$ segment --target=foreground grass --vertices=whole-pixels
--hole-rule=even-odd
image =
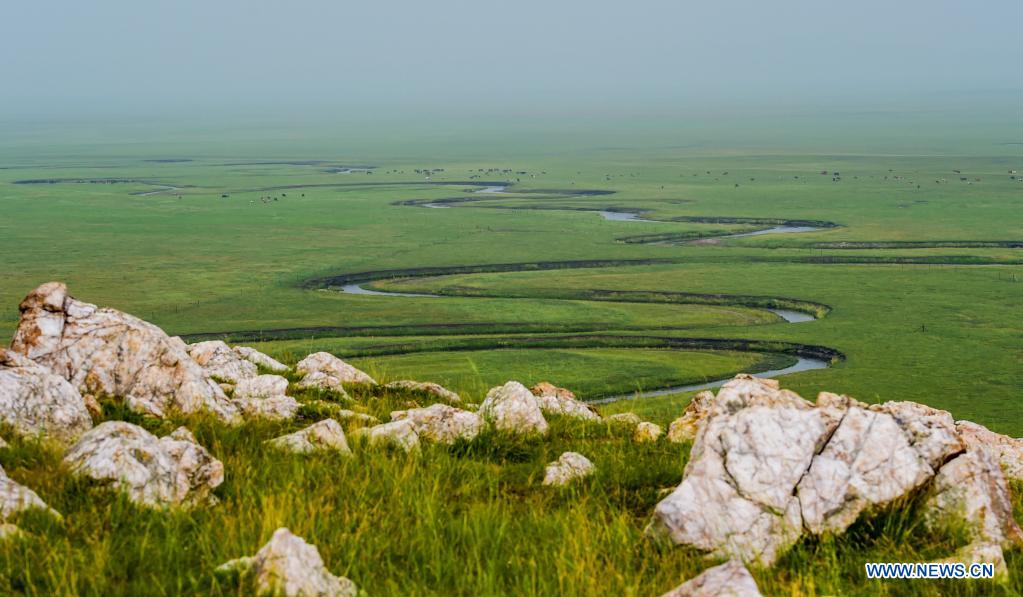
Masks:
[[[488,431],[473,441],[450,447],[428,446],[415,457],[353,443],[354,456],[291,456],[266,449],[262,441],[317,420],[313,416],[289,423],[252,423],[234,429],[203,419],[142,423],[160,435],[185,422],[225,466],[226,480],[218,490],[219,505],[189,511],[153,511],[137,507],[118,494],[70,478],[61,465],[59,449],[19,440],[0,454],[0,461],[11,477],[31,487],[64,516],[62,523],[35,512],[16,521],[32,536],[0,545],[0,593],[109,595],[172,594],[242,595],[249,591],[234,578],[214,575],[214,567],[229,559],[253,553],[282,525],[316,545],[333,573],[348,576],[371,595],[501,595],[505,594],[648,595],[664,592],[712,564],[694,551],[654,544],[642,534],[662,490],[678,485],[688,456],[687,444],[633,444],[628,429],[554,418],[549,438],[515,438]],[[951,539],[927,534],[919,525],[918,499],[860,521],[847,535],[802,542],[774,569],[752,571],[767,594],[1022,594],[1020,575],[1004,585],[982,582],[895,583],[865,580],[865,561],[920,561],[945,556],[957,546]],[[544,466],[566,450],[580,451],[596,463],[596,475],[566,490],[541,487]],[[385,418],[391,410],[428,402],[424,397],[363,389],[346,405]],[[133,418],[108,404],[110,417]],[[1019,554],[1010,553],[1010,570],[1020,568]],[[301,399],[333,397],[306,392]]]

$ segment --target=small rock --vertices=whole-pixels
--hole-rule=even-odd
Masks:
[[[33,491],[9,478],[0,466],[0,521],[5,521],[17,514],[30,509],[43,509],[60,519],[59,513],[52,509]]]
[[[87,432],[65,455],[64,461],[74,475],[87,477],[125,491],[132,501],[152,507],[191,506],[214,501],[211,491],[223,482],[223,465],[198,444],[188,429],[180,428],[170,435],[159,439],[141,427],[121,421],[107,421]]]
[[[568,389],[559,387],[546,381],[541,381],[529,389],[536,396],[548,396],[570,400],[574,400],[576,397],[574,393]]]
[[[641,422],[636,427],[633,438],[635,442],[641,443],[646,442],[655,442],[660,438],[663,433],[663,429],[659,426],[650,422]]]
[[[695,394],[681,416],[670,424],[668,432],[668,441],[675,443],[691,442],[695,439],[700,425],[705,418],[709,407],[714,398],[714,394],[709,391],[703,391]]]
[[[236,398],[231,401],[245,418],[261,418],[269,420],[285,420],[294,418],[302,406],[294,398],[284,395],[279,395],[266,398]]]
[[[733,559],[724,564],[710,568],[667,593],[662,597],[759,597],[761,594],[752,576],[744,565],[738,560]]]
[[[1023,481],[1023,439],[1014,438],[993,432],[981,425],[968,421],[958,421],[955,426],[964,443],[972,449],[983,448],[998,459],[1006,476],[1011,479]]]
[[[345,399],[350,399],[340,380],[333,376],[323,372],[317,371],[306,374],[295,386],[299,389],[310,389],[333,392]]]
[[[64,378],[18,353],[0,348],[0,421],[10,426],[14,432],[22,436],[44,436],[66,445],[72,442],[92,427],[93,423],[85,401],[76,389]]]
[[[350,365],[332,354],[325,352],[318,352],[309,355],[297,364],[296,370],[299,374],[307,377],[312,373],[322,373],[326,376],[334,378],[339,383],[352,383],[376,385],[376,381],[366,373]]]
[[[275,373],[282,373],[287,372],[290,368],[286,365],[261,352],[249,347],[241,346],[236,346],[232,348],[240,357],[258,366]]]
[[[547,382],[540,382],[529,390],[534,394],[542,412],[546,414],[553,414],[592,421],[600,420],[600,416],[590,405],[575,399],[575,394],[564,388],[557,387]]]
[[[299,431],[272,439],[266,442],[269,446],[296,453],[307,453],[319,451],[334,451],[346,454],[351,454],[344,432],[339,423],[332,419],[326,419]]]
[[[628,412],[624,413],[619,413],[611,415],[606,418],[609,423],[618,425],[634,427],[638,425],[642,422],[641,418],[636,414],[632,412]]]
[[[577,479],[583,478],[593,474],[595,468],[592,462],[584,456],[575,452],[565,452],[555,461],[546,466],[543,485],[560,486],[566,485]]]
[[[271,594],[298,597],[322,596],[327,597],[356,597],[359,592],[357,587],[350,579],[335,576],[327,570],[317,548],[292,533],[286,528],[278,528],[270,540],[254,556],[241,558],[227,562],[217,568],[218,573],[237,572],[254,583],[257,594]]]
[[[519,382],[509,381],[503,386],[492,388],[479,408],[479,415],[493,424],[499,430],[512,433],[529,434],[546,434],[548,426],[535,396]]]
[[[387,389],[420,392],[432,395],[446,402],[458,404],[461,403],[461,397],[456,393],[445,388],[438,384],[430,382],[421,382],[410,380],[401,380],[388,383],[383,387]]]
[[[201,366],[208,375],[232,383],[237,383],[244,379],[255,377],[259,373],[256,365],[243,358],[223,341],[217,340],[211,340],[188,345],[189,355]]]
[[[412,424],[420,438],[438,443],[453,444],[460,439],[469,441],[475,438],[481,431],[484,424],[482,418],[475,413],[458,409],[444,404],[437,403],[425,408],[421,408],[391,412],[392,420],[407,420]]]
[[[364,437],[370,445],[381,445],[399,448],[407,453],[418,451],[420,447],[419,437],[412,423],[407,420],[400,420],[374,426],[357,429],[352,434],[357,437]]]

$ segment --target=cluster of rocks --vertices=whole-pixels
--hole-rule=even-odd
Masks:
[[[717,395],[703,392],[668,430],[672,441],[694,441],[681,484],[657,506],[648,532],[721,558],[769,566],[804,535],[841,534],[864,512],[873,512],[925,490],[925,523],[936,530],[967,527],[972,542],[950,560],[993,563],[1002,574],[1006,571],[1002,549],[1023,545],[1023,534],[1013,517],[1007,478],[1019,479],[1023,464],[1023,441],[999,435],[971,422],[956,422],[949,413],[911,402],[892,402],[869,406],[846,396],[821,392],[815,404],[779,387],[777,381],[741,375],[723,386]]]

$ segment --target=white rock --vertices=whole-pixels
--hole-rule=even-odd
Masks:
[[[236,398],[231,401],[245,418],[260,418],[270,420],[287,420],[295,417],[302,405],[293,398],[285,395],[278,395],[266,398]]]
[[[700,425],[707,415],[707,411],[715,395],[709,391],[703,391],[695,394],[681,416],[670,424],[668,432],[668,441],[675,443],[691,442],[695,439]]]
[[[343,398],[350,399],[341,382],[338,378],[323,372],[317,371],[306,374],[295,386],[300,389],[311,389],[329,391],[339,394]]]
[[[210,340],[189,345],[188,350],[190,356],[201,366],[208,375],[233,383],[237,383],[244,379],[255,377],[259,373],[255,364],[245,359],[241,355],[230,348],[225,342],[218,340]]]
[[[530,390],[535,396],[541,410],[545,414],[553,414],[592,421],[600,420],[600,415],[589,405],[576,399],[574,393],[564,388],[557,387],[547,382],[542,382],[533,386]]]
[[[351,454],[344,432],[340,424],[332,419],[325,419],[301,430],[293,433],[275,438],[266,442],[269,446],[296,453],[309,453],[319,451],[333,451],[345,454]]]
[[[359,592],[357,587],[349,578],[333,576],[326,567],[316,547],[308,543],[285,528],[278,528],[268,542],[253,557],[245,557],[230,561],[218,567],[219,572],[236,572],[253,581],[258,594],[277,594],[289,597],[356,597]]]
[[[24,436],[43,436],[65,444],[72,442],[92,427],[93,423],[85,402],[79,393],[67,380],[20,354],[0,348],[0,422],[7,424],[18,434]]]
[[[432,395],[446,402],[456,404],[461,403],[461,397],[456,393],[447,389],[440,385],[432,382],[421,382],[410,380],[400,380],[387,383],[384,387],[388,389],[419,392]]]
[[[753,578],[741,561],[737,560],[731,560],[726,563],[710,568],[667,593],[662,597],[759,597],[761,594]]]
[[[484,425],[482,418],[478,414],[438,403],[427,407],[391,412],[391,420],[408,420],[413,426],[420,438],[438,443],[453,444],[460,439],[469,441],[475,438],[481,431]]]
[[[639,443],[650,442],[655,442],[660,438],[663,433],[663,429],[659,426],[650,422],[641,422],[636,426],[633,437],[634,441]]]
[[[364,437],[370,445],[388,446],[398,448],[408,453],[418,451],[420,447],[419,437],[412,423],[407,420],[400,420],[355,430],[352,434],[357,437]]]
[[[503,386],[492,388],[479,408],[479,414],[483,419],[492,423],[496,429],[512,433],[527,434],[546,434],[548,426],[535,396],[519,382],[509,381]]]
[[[236,346],[232,348],[240,357],[258,366],[270,371],[277,373],[282,373],[287,372],[290,368],[286,365],[259,351],[250,347],[240,346]]]
[[[152,507],[191,506],[216,501],[210,492],[223,482],[223,464],[210,455],[183,426],[170,435],[159,439],[142,428],[126,422],[108,421],[87,432],[65,455],[64,461],[74,475],[87,477],[125,491],[131,500]]]
[[[994,564],[994,580],[998,581],[1005,580],[1008,576],[1008,569],[1005,561],[1002,547],[995,543],[972,543],[957,551],[953,556],[942,560],[938,560],[938,563],[962,563],[968,566],[974,564]]]
[[[233,395],[234,399],[244,399],[248,398],[259,399],[266,399],[285,395],[288,388],[289,383],[287,379],[281,376],[269,374],[267,375],[260,375],[245,379],[240,380],[235,386]]]
[[[97,394],[121,398],[133,411],[162,418],[175,411],[187,414],[206,410],[225,421],[237,422],[237,412],[221,389],[188,354],[186,347],[179,338],[167,336],[160,328],[125,313],[78,301],[68,295],[64,283],[51,282],[38,287],[20,304],[21,318],[10,347],[65,378],[83,394]]]
[[[296,370],[300,375],[307,376],[312,373],[322,373],[337,380],[338,383],[354,383],[375,385],[376,381],[366,373],[350,365],[332,354],[325,352],[318,352],[309,355],[297,364]]]
[[[642,422],[641,418],[636,414],[632,412],[626,412],[624,413],[619,413],[608,416],[606,419],[608,423],[618,425],[634,427]]]
[[[1023,439],[1014,438],[993,432],[981,425],[968,421],[958,421],[955,426],[964,443],[971,449],[982,448],[998,459],[1006,476],[1011,479],[1023,481]]]
[[[15,515],[30,509],[41,509],[59,518],[59,514],[48,506],[35,492],[9,478],[0,466],[0,521],[5,521]]]
[[[546,466],[543,485],[558,486],[564,486],[575,480],[592,475],[595,469],[593,463],[584,456],[575,452],[565,452],[555,461]]]

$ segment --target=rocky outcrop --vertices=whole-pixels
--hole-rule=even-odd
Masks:
[[[269,371],[276,373],[283,373],[291,369],[286,365],[259,351],[250,347],[240,346],[235,346],[232,350],[242,358],[257,366]]]
[[[592,475],[595,470],[593,463],[584,456],[576,452],[565,452],[555,461],[546,466],[543,485],[556,486],[564,486],[576,480]]]
[[[3,468],[0,466],[0,521],[6,521],[11,517],[31,509],[41,509],[59,518],[59,513],[52,509],[33,491],[9,478]]]
[[[655,442],[660,438],[663,433],[663,429],[659,426],[650,422],[641,422],[636,427],[633,436],[633,440],[638,443]]]
[[[410,380],[400,380],[385,384],[383,388],[394,390],[417,392],[431,395],[445,402],[457,404],[461,403],[461,397],[456,393],[438,384],[430,382],[421,382]]]
[[[391,412],[391,419],[395,421],[406,420],[410,422],[421,439],[444,444],[453,444],[459,440],[470,441],[479,435],[484,425],[483,419],[477,414],[459,409],[443,404],[438,403],[427,407]]]
[[[12,350],[24,355],[69,381],[81,393],[121,398],[133,411],[152,416],[163,417],[175,411],[185,414],[206,411],[226,421],[237,422],[237,411],[220,388],[188,354],[186,345],[178,338],[168,336],[156,326],[119,311],[82,302],[70,297],[64,284],[51,281],[32,291],[20,305],[21,317],[11,345]]]
[[[287,597],[356,597],[359,593],[357,586],[350,579],[335,576],[326,568],[317,548],[292,533],[286,528],[278,528],[270,540],[253,556],[232,560],[218,567],[217,571],[223,573],[237,573],[244,579],[254,584],[253,588],[257,594],[283,595]]]
[[[710,568],[667,593],[662,597],[757,597],[761,595],[754,579],[742,562],[734,559],[723,564]]]
[[[776,381],[741,375],[725,384],[709,404],[703,423],[699,427],[681,485],[657,506],[651,530],[668,536],[675,542],[705,550],[719,557],[731,557],[768,566],[804,533],[843,532],[865,509],[884,506],[926,485],[950,459],[965,449],[949,414],[916,403],[894,402],[869,407],[844,396],[822,393],[815,405],[779,387]]]
[[[412,423],[407,420],[400,420],[382,424],[358,429],[353,432],[353,436],[364,438],[372,446],[385,446],[399,449],[407,453],[415,452],[420,449],[420,439]]]
[[[258,373],[257,365],[245,359],[224,342],[217,340],[210,340],[189,345],[188,350],[189,354],[203,369],[209,376],[232,383],[237,383],[244,379],[255,377]]]
[[[87,432],[65,455],[64,462],[74,475],[86,477],[124,491],[132,501],[151,507],[192,506],[216,501],[211,491],[222,483],[224,472],[222,463],[210,455],[183,426],[164,438],[158,438],[139,426],[119,421],[107,421]]]
[[[531,387],[530,391],[536,398],[541,410],[545,414],[552,414],[593,421],[600,420],[600,415],[589,405],[576,399],[574,393],[564,388],[557,387],[547,382],[541,382]]]
[[[272,439],[265,442],[272,447],[295,453],[309,453],[321,451],[331,451],[346,454],[351,454],[344,432],[340,424],[332,419],[326,419],[299,431]]]
[[[0,348],[0,422],[10,426],[15,433],[24,436],[41,436],[65,444],[71,443],[92,427],[93,423],[85,401],[79,393],[67,380],[20,354]]]
[[[493,424],[496,429],[510,433],[521,434],[546,434],[548,426],[535,396],[519,382],[509,381],[505,385],[493,388],[488,393],[479,410],[479,414],[485,420]]]
[[[317,388],[329,390],[337,390],[345,383],[375,385],[376,381],[366,373],[350,365],[332,354],[324,352],[319,352],[308,355],[296,365],[296,372],[304,376],[300,384],[303,387]]]
[[[703,391],[695,394],[681,416],[670,424],[668,432],[668,441],[675,443],[691,442],[695,439],[700,425],[706,416],[710,404],[715,395],[709,391]]]
[[[983,449],[996,458],[1000,463],[1005,475],[1011,479],[1023,481],[1023,439],[1014,438],[993,432],[981,425],[968,421],[958,421],[955,426],[964,443],[971,449]]]

